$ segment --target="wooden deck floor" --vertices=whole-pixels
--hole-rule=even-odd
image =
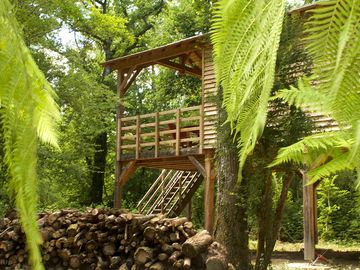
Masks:
[[[188,153],[190,154],[179,156],[166,157],[150,158],[142,158],[136,159],[136,167],[154,168],[161,169],[169,169],[187,171],[197,171],[197,169],[191,161],[190,162],[189,156],[193,156],[194,157],[204,166],[205,162],[205,156],[202,154],[194,154]]]

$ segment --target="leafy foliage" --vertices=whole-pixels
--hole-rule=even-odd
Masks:
[[[300,80],[297,88],[293,87],[288,90],[281,90],[275,98],[280,98],[292,105],[302,108],[309,108],[334,118],[339,126],[342,132],[321,133],[315,136],[304,138],[301,142],[280,151],[277,160],[274,164],[291,161],[304,164],[314,169],[309,172],[313,181],[329,175],[337,171],[349,168],[360,167],[360,138],[359,134],[360,113],[358,109],[360,105],[360,97],[359,93],[360,85],[359,73],[360,67],[360,8],[358,1],[348,0],[336,0],[319,2],[320,7],[311,11],[312,15],[306,26],[306,48],[313,61],[313,74]],[[318,155],[322,155],[323,161],[319,162]],[[300,153],[305,153],[303,158]]]
[[[222,0],[217,3],[214,13],[211,39],[214,46],[214,64],[217,80],[217,84],[223,88],[223,105],[227,112],[229,121],[235,133],[240,133],[239,145],[240,171],[244,165],[247,157],[253,150],[257,140],[261,135],[265,125],[269,98],[274,82],[275,64],[284,14],[284,0],[268,0],[236,1]],[[238,177],[241,178],[241,172]]]
[[[350,242],[359,241],[360,239],[360,226],[358,218],[359,214],[359,191],[354,189],[354,183],[356,180],[356,176],[353,172],[349,171],[348,172],[339,174],[340,175],[330,178],[324,178],[319,187],[318,188],[318,202],[319,216],[318,220],[320,237],[324,240],[337,240]]]
[[[1,120],[3,128],[5,159],[11,178],[9,184],[10,190],[15,197],[15,204],[18,209],[22,226],[27,237],[27,243],[30,253],[30,260],[34,269],[43,269],[41,262],[41,256],[38,246],[41,242],[41,238],[37,228],[36,218],[37,194],[36,158],[37,144],[37,138],[44,142],[57,146],[56,122],[59,118],[59,110],[54,100],[55,94],[36,65],[22,39],[17,21],[11,11],[11,4],[6,0],[0,3],[0,86]]]

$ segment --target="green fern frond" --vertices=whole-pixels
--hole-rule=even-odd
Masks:
[[[214,66],[218,85],[223,87],[223,105],[228,115],[228,121],[235,132],[240,134],[240,139],[238,143],[240,159],[240,172],[245,162],[246,158],[254,149],[257,139],[261,136],[266,121],[268,100],[273,86],[275,65],[284,12],[284,0],[242,0],[236,1],[220,0],[215,7],[211,36],[214,50]]]
[[[8,0],[2,0],[0,6],[0,112],[3,130],[5,157],[11,179],[9,184],[11,192],[15,197],[15,203],[19,214],[22,227],[26,235],[26,241],[29,252],[32,269],[38,270],[43,268],[39,246],[42,240],[36,223],[37,195],[37,181],[36,170],[38,138],[57,147],[57,140],[56,123],[59,119],[59,110],[54,100],[55,94],[32,58],[21,37],[19,27],[14,16],[11,11],[11,6]]]
[[[272,167],[284,163],[294,163],[300,165],[310,166],[315,162],[323,157],[327,157],[333,155],[337,155],[337,153],[344,151],[348,152],[352,147],[353,141],[348,131],[340,131],[336,132],[327,132],[308,136],[296,143],[286,147],[280,149],[276,158],[268,167]]]
[[[360,97],[359,93],[360,83],[359,75],[360,61],[360,5],[358,0],[337,0],[329,1],[319,2],[320,7],[311,11],[312,15],[308,23],[306,24],[307,28],[306,48],[314,63],[313,77],[310,82],[314,84],[316,89],[324,95],[328,96],[330,108],[333,116],[338,123],[342,123],[349,124],[360,119],[360,112],[358,109],[360,105]]]
[[[290,86],[290,89],[283,89],[278,91],[275,96],[272,97],[271,100],[280,99],[284,101],[290,105],[294,105],[296,107],[300,109],[310,110],[314,112],[321,112],[319,113],[330,115],[331,111],[329,110],[327,100],[327,96],[322,94],[322,93],[317,91],[311,86],[307,80],[302,80],[300,79],[298,83],[298,87]]]
[[[360,11],[359,0],[334,0],[329,1],[318,2],[319,7],[309,11],[312,15],[306,25],[306,35],[305,42],[307,51],[313,62],[312,76],[302,78],[297,89],[293,87],[289,90],[282,90],[276,97],[302,108],[312,107],[316,110],[329,115],[337,122],[343,131],[338,133],[326,133],[320,134],[321,138],[315,138],[319,135],[310,136],[311,142],[308,136],[298,143],[281,150],[272,165],[290,161],[307,165],[309,168],[316,158],[316,154],[327,156],[333,159],[313,169],[309,173],[313,181],[334,173],[343,168],[360,168],[360,128],[358,127],[360,119]],[[308,153],[301,155],[301,149],[308,149]],[[346,149],[346,153],[340,150]]]
[[[349,162],[349,158],[350,152],[346,152],[330,157],[333,158],[329,161],[311,170],[309,170],[308,175],[309,176],[311,180],[308,184],[314,183],[317,181],[330,176],[340,171],[345,170],[353,170],[354,168],[353,164]]]

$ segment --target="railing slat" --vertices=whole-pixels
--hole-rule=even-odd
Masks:
[[[201,106],[202,105],[199,105],[195,106],[183,108],[179,109],[182,111],[180,112],[194,111],[199,110]]]
[[[159,155],[159,143],[160,139],[159,132],[159,112],[156,112],[155,117],[155,157],[157,158]]]
[[[123,149],[129,149],[136,148],[136,144],[132,144],[130,145],[121,145],[120,148]]]
[[[195,142],[200,141],[200,138],[198,137],[191,137],[193,138],[188,138],[180,139],[180,142],[193,142],[194,141]]]
[[[176,156],[179,156],[180,154],[180,110],[179,108],[176,112]]]
[[[140,137],[141,139],[140,135],[141,131],[140,124],[140,117],[138,114],[136,121],[136,159],[139,159],[140,145]]]
[[[181,118],[182,123],[183,122],[190,121],[201,120],[201,117],[199,116],[191,116],[193,117]]]

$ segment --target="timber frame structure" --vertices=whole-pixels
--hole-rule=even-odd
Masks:
[[[212,58],[212,49],[208,35],[200,35],[175,42],[167,45],[115,59],[105,62],[104,66],[112,70],[116,70],[118,75],[118,95],[120,99],[120,103],[117,109],[116,159],[114,203],[115,208],[121,207],[121,195],[123,186],[138,167],[154,168],[181,171],[187,171],[198,172],[205,180],[205,227],[209,232],[213,232],[215,179],[214,158],[216,139],[217,106],[212,101],[217,94]],[[127,117],[123,101],[125,94],[142,69],[154,65],[160,65],[177,71],[181,74],[187,74],[198,78],[202,80],[201,104],[197,106],[147,114]],[[301,170],[304,185],[303,190],[304,220],[304,260],[311,261],[315,259],[315,245],[317,241],[317,232],[316,189],[319,183],[308,185],[308,176],[306,170]],[[316,129],[329,130],[337,130],[339,126],[330,118],[322,115],[306,112],[313,119]],[[318,7],[318,4],[314,3],[290,10],[289,15],[306,16],[306,11]],[[166,174],[164,170],[159,177]]]
[[[123,186],[138,167],[166,169],[199,172],[205,180],[205,228],[211,232],[213,227],[215,174],[214,165],[214,152],[216,140],[216,125],[217,109],[216,104],[212,103],[210,97],[217,94],[214,71],[212,61],[212,49],[208,35],[200,35],[159,47],[108,61],[104,65],[112,70],[116,70],[118,78],[118,94],[120,101],[117,110],[116,157],[114,207],[121,208],[121,197]],[[123,101],[125,94],[140,72],[145,68],[154,65],[160,65],[175,70],[181,74],[187,74],[202,80],[201,104],[191,107],[127,117]]]

